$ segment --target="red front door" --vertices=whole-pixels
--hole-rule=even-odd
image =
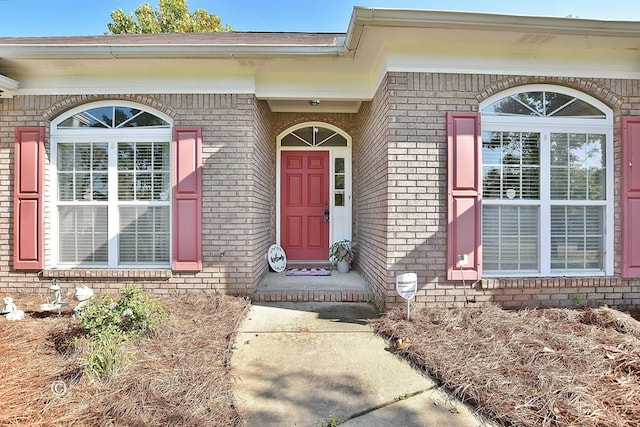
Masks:
[[[281,245],[288,259],[293,260],[328,260],[329,223],[325,219],[325,213],[329,208],[329,152],[323,151],[283,151],[281,163]]]

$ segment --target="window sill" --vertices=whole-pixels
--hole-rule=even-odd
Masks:
[[[620,286],[622,282],[621,277],[605,276],[576,276],[572,277],[565,276],[561,277],[507,277],[493,278],[483,277],[481,280],[481,288],[487,289],[524,288],[534,288],[581,287],[594,287],[602,286],[606,287],[615,286]]]
[[[63,279],[77,280],[96,279],[143,279],[149,281],[158,281],[167,280],[172,277],[172,271],[169,269],[87,269],[80,268],[76,269],[48,269],[42,270],[41,275],[43,279],[54,279],[58,278]]]

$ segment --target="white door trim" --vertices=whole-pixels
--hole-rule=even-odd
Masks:
[[[300,123],[288,128],[277,136],[276,169],[276,243],[281,246],[281,172],[282,168],[281,159],[283,151],[328,151],[330,160],[329,171],[330,213],[329,244],[344,239],[352,240],[352,138],[340,128],[327,123],[314,121]],[[282,146],[281,141],[287,135],[299,129],[313,126],[329,129],[344,137],[347,142],[346,146]],[[345,166],[345,172],[344,207],[335,207],[335,158],[344,158]]]

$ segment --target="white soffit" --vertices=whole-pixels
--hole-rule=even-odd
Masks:
[[[517,72],[532,75],[544,75],[637,78],[640,71],[640,22],[499,14],[408,9],[368,8],[356,6],[353,12],[344,42],[344,49],[347,55],[362,60],[363,69],[367,69],[373,74],[383,75],[385,71],[442,71],[464,73],[480,72],[491,73]],[[374,71],[376,66],[381,66],[386,69]]]
[[[308,99],[266,99],[272,112],[294,112],[317,113],[356,113],[360,110],[361,101],[351,101],[322,99],[318,99],[319,103],[314,105],[315,98]]]
[[[346,41],[348,50],[356,57],[379,48],[382,52],[385,71],[407,71],[512,74],[558,76],[632,78],[640,78],[640,22],[586,20],[573,18],[547,18],[473,13],[369,9],[356,7]]]
[[[443,30],[389,29],[385,28],[374,36],[380,41],[376,42],[373,38],[363,43],[379,43],[386,40],[385,60],[387,71],[413,71],[498,74],[541,75],[545,76],[607,78],[640,78],[640,50],[634,46],[610,39],[591,43],[589,37],[510,33],[479,32],[468,35],[472,43],[455,30]]]

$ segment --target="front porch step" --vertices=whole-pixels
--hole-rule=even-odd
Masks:
[[[334,269],[331,276],[286,276],[285,272],[280,273],[268,272],[257,287],[253,297],[253,302],[370,302],[374,300],[373,292],[365,281],[357,272],[353,270],[346,274],[340,274]]]
[[[327,290],[306,290],[302,291],[288,290],[271,291],[263,290],[257,290],[254,294],[252,300],[255,302],[372,302],[374,297],[372,290],[345,290],[341,291]]]

